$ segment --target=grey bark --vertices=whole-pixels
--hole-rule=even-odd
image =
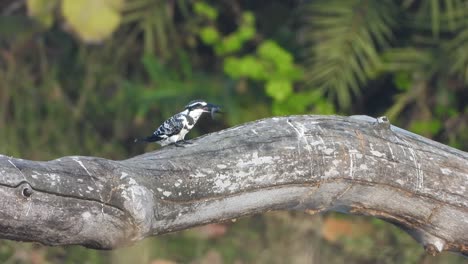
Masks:
[[[445,250],[468,254],[468,154],[390,125],[385,117],[376,119],[365,116],[340,117],[336,116],[293,116],[260,120],[197,138],[185,147],[170,146],[126,160],[116,161],[93,157],[70,156],[50,161],[30,161],[0,155],[0,237],[14,240],[39,242],[48,245],[76,244],[99,249],[111,249],[130,244],[146,237],[189,228],[195,226],[273,210],[306,210],[310,212],[336,211],[354,214],[375,216],[396,224],[408,232],[432,254]]]

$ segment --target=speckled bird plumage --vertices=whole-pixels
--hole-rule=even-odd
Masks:
[[[189,103],[182,112],[176,114],[168,119],[161,125],[157,128],[151,136],[141,139],[134,140],[135,142],[140,141],[155,142],[163,146],[184,141],[185,135],[192,129],[199,119],[203,113],[210,112],[210,110],[213,116],[213,112],[219,111],[219,107],[201,100],[194,100]]]

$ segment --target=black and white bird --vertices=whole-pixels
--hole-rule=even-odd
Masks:
[[[184,139],[186,134],[194,127],[200,117],[204,113],[211,113],[212,118],[214,118],[214,113],[220,112],[220,107],[202,100],[194,100],[189,103],[182,112],[178,113],[167,120],[161,125],[158,128],[150,137],[135,139],[135,142],[145,141],[146,142],[155,142],[163,146],[174,144],[178,146],[182,143],[186,143]]]

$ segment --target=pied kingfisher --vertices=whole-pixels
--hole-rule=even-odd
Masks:
[[[214,113],[220,112],[220,107],[206,102],[202,100],[194,100],[185,106],[185,110],[173,116],[167,120],[161,125],[158,128],[150,137],[135,139],[135,142],[145,141],[148,142],[155,142],[163,146],[174,144],[180,147],[180,143],[187,143],[184,139],[185,135],[192,129],[200,117],[204,113],[211,113],[212,118],[214,117]]]

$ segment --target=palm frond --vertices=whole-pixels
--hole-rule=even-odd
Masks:
[[[389,49],[382,53],[382,57],[384,61],[382,66],[382,70],[389,72],[399,72],[403,71],[414,72],[427,72],[432,71],[432,66],[436,60],[435,56],[430,48],[404,47],[406,48],[395,48]]]
[[[308,55],[309,59],[306,60],[306,80],[310,86],[317,87],[336,98],[341,108],[349,108],[353,94],[359,94],[361,86],[374,76],[380,64],[380,50],[388,46],[393,37],[393,29],[396,24],[395,13],[398,7],[390,0],[356,0],[340,1],[336,0],[328,1],[313,1],[308,7],[306,35]]]
[[[421,1],[417,9],[415,16],[409,21],[415,27],[419,29],[432,31],[433,37],[438,38],[441,33],[446,32],[454,32],[464,20],[464,12],[459,12],[467,7],[467,2],[463,0],[431,0],[429,1]],[[405,1],[403,5],[408,8],[416,1]]]
[[[129,27],[137,31],[142,33],[144,46],[144,53],[157,54],[164,59],[169,59],[170,55],[176,53],[172,51],[177,49],[179,42],[174,33],[176,31],[175,24],[173,17],[173,13],[174,5],[166,1],[156,0],[126,0],[124,8],[122,21],[124,25],[130,25]]]
[[[468,18],[465,26],[460,28],[455,37],[448,41],[443,47],[444,51],[447,55],[448,61],[450,63],[449,70],[450,73],[458,77],[464,81],[464,83],[468,85],[468,23]]]

